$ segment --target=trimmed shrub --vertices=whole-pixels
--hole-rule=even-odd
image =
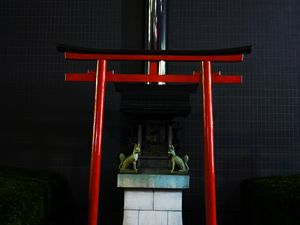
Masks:
[[[20,169],[0,168],[0,225],[33,225],[66,224],[66,222],[70,216],[70,212],[71,208],[69,203],[67,186],[65,181],[60,176],[47,172],[41,172],[24,169]]]
[[[300,225],[300,175],[295,175],[291,176],[278,176],[249,179],[243,182],[241,186],[243,215],[245,224],[252,225]]]

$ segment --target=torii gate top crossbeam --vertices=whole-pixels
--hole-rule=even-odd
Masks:
[[[164,76],[159,76],[157,69],[159,60],[170,61],[181,61],[200,62],[204,61],[217,62],[238,62],[243,60],[243,55],[251,52],[251,46],[247,46],[234,48],[213,50],[187,51],[168,50],[164,51],[152,51],[130,50],[107,50],[86,48],[70,46],[70,45],[57,44],[57,50],[65,53],[65,58],[69,60],[89,60],[96,61],[100,60],[113,61],[150,61],[150,73],[146,75],[144,74],[115,74],[111,71],[107,71],[106,74],[105,82],[155,82],[178,83],[197,83],[201,82],[201,74],[196,72],[192,74],[168,74]],[[96,71],[89,71],[86,73],[67,73],[65,77],[66,81],[96,81]],[[222,77],[220,73],[212,73],[212,83],[241,83],[242,80],[241,76],[227,75]]]
[[[158,61],[162,60],[167,61],[214,61],[225,62],[230,61],[235,62],[243,60],[243,54],[249,54],[251,51],[251,46],[246,46],[234,48],[211,50],[189,50],[185,51],[175,50],[163,50],[165,51],[149,50],[144,51],[142,50],[126,50],[108,49],[104,49],[84,48],[61,44],[57,44],[57,51],[65,53],[65,58],[75,60],[108,60],[123,61],[127,60],[138,61]]]

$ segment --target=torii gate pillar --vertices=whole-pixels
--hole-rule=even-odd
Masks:
[[[213,120],[212,93],[211,61],[203,61],[202,64],[202,85],[203,107],[203,116],[204,150],[204,160],[205,196],[206,221],[206,225],[217,225],[216,212],[216,195],[215,180],[214,157],[214,143]]]
[[[100,184],[102,147],[102,136],[104,116],[105,85],[106,67],[106,60],[97,60],[96,80],[95,85],[95,92],[94,115],[93,132],[92,147],[90,167],[89,193],[88,200],[88,225],[92,225],[97,224],[98,218],[99,191]]]

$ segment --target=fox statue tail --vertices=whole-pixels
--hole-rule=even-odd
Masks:
[[[119,156],[120,160],[119,168],[120,170],[122,166],[125,159],[125,155],[122,153],[121,152]]]
[[[189,166],[187,164],[189,160],[189,156],[188,155],[184,155],[183,158],[184,163],[188,172],[189,169]]]

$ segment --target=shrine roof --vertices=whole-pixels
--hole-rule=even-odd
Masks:
[[[57,42],[56,47],[59,52],[79,53],[96,54],[116,54],[137,55],[135,54],[142,55],[180,55],[185,56],[208,55],[206,56],[213,55],[224,55],[245,54],[250,54],[251,52],[251,45],[244,46],[231,48],[221,49],[198,50],[144,50],[122,49],[104,49],[90,48],[70,45],[58,43]]]

